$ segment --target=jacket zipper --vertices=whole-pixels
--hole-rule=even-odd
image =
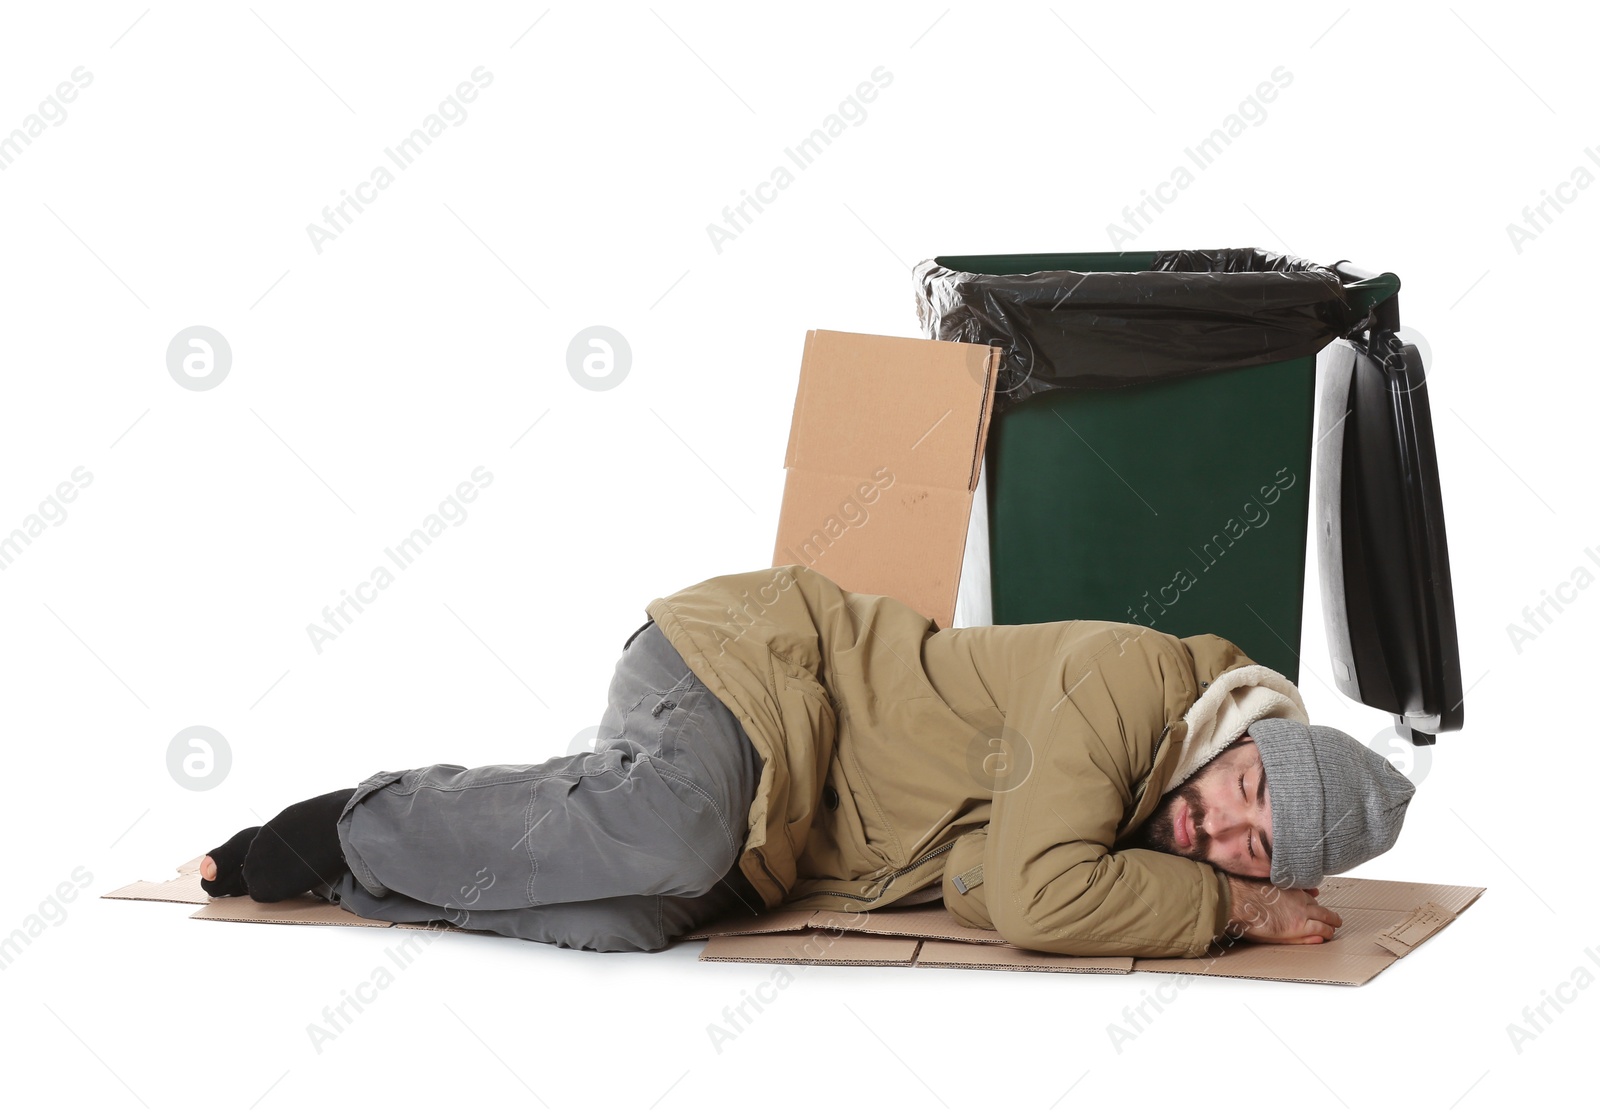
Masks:
[[[786,891],[782,882],[773,872],[768,865],[763,854],[759,847],[754,849],[755,857],[762,870],[768,878],[775,886],[781,894]]]
[[[895,879],[935,857],[947,851],[958,841],[961,836],[957,836],[938,847],[934,848],[908,865],[897,870],[884,879],[877,893],[870,897],[864,897],[859,894],[830,890],[814,890],[798,897],[788,898],[783,903],[787,904],[814,896],[823,895],[836,896],[859,900],[873,901],[881,898],[891,885]]]

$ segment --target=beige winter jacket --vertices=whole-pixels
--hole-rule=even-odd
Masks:
[[[939,880],[947,908],[963,924],[994,929],[1019,947],[1077,955],[1199,956],[1223,930],[1231,913],[1226,879],[1206,863],[1117,844],[1149,816],[1162,795],[1230,741],[1255,717],[1307,718],[1293,684],[1214,634],[1179,638],[1131,624],[1085,620],[938,630],[934,623],[894,597],[851,593],[801,564],[714,577],[648,603],[647,611],[696,675],[738,716],[764,762],[740,868],[770,905],[853,911],[879,908]]]

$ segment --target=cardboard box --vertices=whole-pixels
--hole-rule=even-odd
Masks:
[[[772,565],[804,564],[853,592],[892,595],[947,629],[953,626],[975,490],[979,484],[1000,359],[999,347],[811,329],[807,332],[792,423],[784,463],[787,473]]]
[[[1020,949],[1007,944],[997,933],[957,924],[940,903],[862,913],[842,913],[803,908],[773,910],[756,916],[734,917],[703,928],[683,938],[706,941],[699,958],[703,961],[809,965],[897,966],[1077,973],[1164,973],[1264,979],[1352,986],[1361,986],[1443,929],[1482,894],[1484,888],[1336,877],[1326,879],[1318,896],[1345,919],[1337,937],[1322,945],[1282,946],[1240,943],[1198,959],[1081,958]],[[191,918],[214,921],[410,929],[490,934],[443,924],[399,923],[366,919],[310,895],[276,904],[259,904],[245,897],[207,898],[196,871],[188,870],[165,882],[138,881],[102,895],[106,898],[189,903],[197,906]]]

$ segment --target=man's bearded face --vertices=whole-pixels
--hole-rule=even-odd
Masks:
[[[1128,838],[1128,844],[1207,862],[1235,876],[1265,878],[1270,875],[1272,830],[1270,798],[1257,745],[1245,734],[1162,798],[1151,817]]]

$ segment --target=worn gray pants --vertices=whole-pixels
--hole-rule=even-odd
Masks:
[[[616,668],[595,749],[531,764],[441,765],[376,774],[357,787],[337,825],[349,869],[337,884],[317,892],[359,916],[404,922],[446,920],[463,927],[565,946],[607,951],[662,949],[675,937],[722,916],[760,911],[762,902],[737,869],[762,763],[736,716],[696,677],[652,621],[629,638]]]

